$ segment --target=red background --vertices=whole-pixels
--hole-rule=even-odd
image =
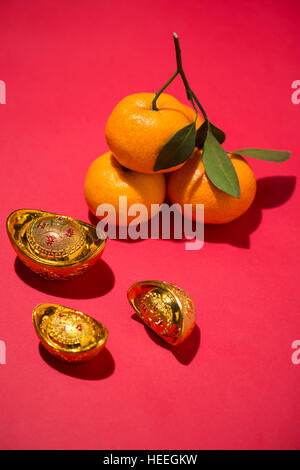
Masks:
[[[1,193],[1,296],[0,339],[7,343],[7,365],[0,365],[1,449],[73,448],[125,449],[300,448],[299,365],[293,365],[291,343],[300,337],[299,296],[299,215],[300,193],[296,183],[299,167],[299,126],[300,106],[291,103],[291,83],[299,77],[300,49],[299,25],[300,7],[298,0],[216,1],[212,2],[159,0],[119,1],[2,1],[0,5],[0,77],[7,85],[7,105],[0,105]],[[180,36],[185,71],[213,122],[227,132],[227,149],[255,146],[293,151],[289,162],[279,164],[250,160],[259,182],[257,197],[248,213],[230,225],[205,227],[205,247],[199,251],[186,251],[182,242],[149,240],[132,243],[109,241],[102,260],[89,272],[73,281],[62,283],[42,280],[17,261],[5,231],[6,216],[16,208],[37,208],[89,220],[83,190],[85,174],[92,160],[107,150],[104,134],[105,123],[111,110],[122,97],[134,92],[158,90],[175,70],[172,31]],[[107,350],[94,361],[78,366],[61,364],[40,348],[31,321],[32,308],[40,302],[57,302],[83,311],[102,321],[110,331]],[[188,290],[196,303],[198,326],[188,341],[174,350],[163,343],[132,318],[133,313],[127,301],[126,290],[133,282],[152,278],[170,281]],[[185,95],[182,85],[178,81],[168,91],[184,101]]]

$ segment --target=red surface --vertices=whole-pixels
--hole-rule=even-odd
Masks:
[[[293,365],[291,343],[300,338],[299,293],[299,215],[300,193],[295,181],[299,171],[299,128],[300,106],[291,102],[291,83],[299,78],[300,43],[298,23],[300,8],[298,0],[222,1],[207,2],[191,1],[48,1],[1,1],[0,10],[0,77],[7,85],[7,105],[0,105],[1,133],[1,302],[0,337],[7,346],[7,365],[0,365],[1,449],[73,448],[125,449],[300,448],[300,412],[299,391],[300,365]],[[73,281],[62,283],[42,280],[17,261],[4,229],[7,214],[18,208],[37,208],[73,216],[88,222],[88,212],[83,196],[83,183],[87,169],[92,160],[107,150],[104,135],[105,120],[118,100],[135,91],[156,91],[173,72],[175,64],[171,31],[180,35],[186,73],[214,123],[227,131],[227,149],[255,146],[292,150],[292,158],[284,164],[250,161],[258,179],[258,193],[255,203],[245,216],[230,225],[206,228],[204,249],[197,251],[186,251],[182,242],[150,240],[132,243],[110,240],[99,264],[83,276]],[[31,321],[31,312],[36,303],[58,302],[91,314],[104,323],[110,332],[107,350],[99,359],[81,366],[64,365],[40,349]],[[150,278],[167,280],[186,288],[195,300],[198,312],[197,327],[189,341],[173,351],[132,318],[133,312],[126,300],[126,290],[133,282]],[[184,101],[184,91],[179,82],[168,90]]]

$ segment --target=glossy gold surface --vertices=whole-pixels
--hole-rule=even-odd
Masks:
[[[38,336],[42,344],[51,354],[64,361],[69,362],[82,362],[91,359],[97,355],[104,346],[108,337],[108,331],[102,324],[93,318],[83,313],[61,305],[49,303],[37,305],[33,311],[33,323]]]
[[[9,215],[7,221],[7,230],[12,244],[18,256],[28,267],[41,276],[51,280],[68,279],[80,274],[84,272],[98,260],[101,255],[106,243],[105,236],[101,239],[97,237],[96,229],[93,225],[65,216],[48,212],[33,210],[17,210]]]
[[[190,296],[182,289],[172,284],[161,281],[144,281],[133,284],[128,290],[128,300],[145,324],[151,328],[158,335],[167,342],[173,345],[179,344],[187,338],[193,329],[195,324],[196,314],[194,304]]]

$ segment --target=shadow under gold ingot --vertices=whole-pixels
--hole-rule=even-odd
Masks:
[[[44,278],[52,280],[64,280],[69,279],[82,273],[90,267],[100,258],[106,244],[105,237],[99,239],[96,232],[96,227],[90,224],[68,217],[43,211],[29,210],[18,210],[13,212],[8,216],[7,223],[7,230],[12,244],[18,256],[25,265]]]
[[[196,316],[195,307],[191,297],[182,289],[170,283],[159,281],[144,281],[133,284],[128,290],[128,300],[144,323],[163,339],[167,342],[173,345],[178,345],[188,337],[194,328]]]
[[[37,305],[33,311],[33,323],[38,336],[42,344],[51,354],[60,359],[67,362],[81,362],[89,360],[96,356],[105,345],[108,337],[108,331],[102,324],[93,318],[81,312],[57,304],[47,303]]]

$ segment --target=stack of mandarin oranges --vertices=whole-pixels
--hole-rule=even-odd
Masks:
[[[180,207],[184,214],[184,204],[192,205],[191,217],[197,221],[196,204],[204,204],[204,223],[219,224],[230,222],[245,213],[254,200],[256,192],[256,181],[253,171],[242,155],[274,162],[282,162],[289,158],[290,152],[250,148],[229,153],[222,148],[225,137],[225,133],[211,123],[204,109],[189,84],[183,69],[178,36],[173,33],[176,54],[177,70],[157,93],[138,93],[127,96],[118,103],[108,118],[105,133],[109,151],[95,160],[91,165],[86,176],[84,192],[90,211],[97,216],[97,207],[107,203],[115,208],[117,225],[123,217],[119,210],[120,196],[127,196],[127,208],[135,204],[142,204],[146,207],[149,217],[154,214],[152,205],[160,206],[168,196],[169,200]],[[163,92],[177,76],[181,77],[191,107],[179,102],[175,97]],[[127,216],[127,224],[133,219]],[[199,109],[204,119],[198,114]]]
[[[139,202],[146,206],[150,216],[151,212],[151,204],[162,204],[168,193],[169,200],[182,206],[186,204],[204,204],[204,213],[205,223],[223,223],[232,221],[244,213],[254,200],[256,189],[256,179],[248,163],[239,155],[229,155],[238,176],[240,185],[240,199],[232,196],[218,189],[207,177],[202,162],[202,152],[196,148],[190,158],[184,163],[178,166],[155,172],[154,165],[161,150],[174,134],[184,127],[193,122],[195,118],[195,111],[168,94],[162,93],[157,101],[158,111],[152,109],[151,106],[155,93],[137,93],[123,98],[113,110],[107,121],[105,133],[109,151],[95,160],[91,165],[86,176],[84,191],[86,200],[91,212],[95,215],[99,204],[112,204],[118,212],[119,196],[127,196],[128,207]],[[198,115],[196,123],[196,130],[204,123]]]

